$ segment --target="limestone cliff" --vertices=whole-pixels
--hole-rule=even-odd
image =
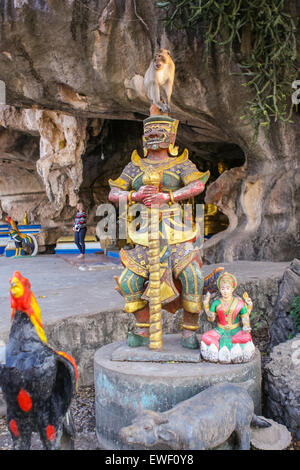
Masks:
[[[262,128],[254,145],[253,130],[239,118],[250,95],[249,89],[243,87],[244,79],[234,74],[240,70],[238,52],[230,59],[225,49],[214,48],[207,69],[204,58],[202,38],[189,33],[165,30],[160,19],[161,12],[155,6],[154,0],[2,0],[0,7],[0,79],[6,83],[7,106],[2,108],[0,116],[1,131],[0,138],[0,198],[2,209],[19,219],[26,206],[33,222],[42,222],[46,228],[44,244],[55,243],[55,238],[66,231],[74,213],[74,206],[79,195],[85,197],[91,213],[90,225],[94,223],[95,205],[105,199],[106,179],[117,174],[130,157],[130,150],[140,145],[141,120],[147,116],[149,105],[144,95],[142,80],[156,47],[168,47],[177,67],[172,102],[172,115],[181,121],[177,141],[191,150],[194,160],[211,164],[220,160],[231,162],[230,168],[209,185],[205,202],[216,204],[229,220],[229,227],[205,243],[205,257],[208,262],[231,261],[235,259],[288,260],[300,256],[299,219],[299,199],[300,176],[299,169],[300,115],[294,111],[293,122],[284,126],[277,122],[272,123],[268,136]],[[300,12],[294,9],[295,21]],[[239,157],[235,160],[234,154],[238,149]]]

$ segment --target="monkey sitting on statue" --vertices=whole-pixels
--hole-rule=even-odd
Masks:
[[[153,60],[151,61],[150,65],[145,74],[144,81],[144,88],[148,98],[160,111],[164,113],[170,111],[170,103],[174,81],[175,69],[175,65],[168,50],[164,49],[160,49],[155,55]]]

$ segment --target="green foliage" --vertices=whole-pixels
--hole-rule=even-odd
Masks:
[[[264,313],[262,312],[258,312],[252,311],[250,315],[251,326],[253,331],[256,332],[258,331],[261,326],[261,318],[263,317]]]
[[[200,28],[204,36],[205,52],[208,60],[213,45],[229,47],[230,57],[238,48],[240,52],[240,74],[248,80],[243,85],[251,88],[253,92],[253,99],[247,103],[241,120],[246,119],[251,123],[252,127],[258,131],[259,125],[268,129],[272,120],[284,122],[291,122],[291,116],[293,108],[291,101],[291,83],[297,78],[296,57],[297,53],[296,44],[296,27],[291,16],[285,11],[285,0],[168,0],[157,2],[157,6],[166,10],[166,16],[163,20],[165,25],[170,28],[190,30]]]
[[[290,312],[290,314],[294,320],[297,331],[300,332],[300,296],[296,296],[292,304],[292,308]]]

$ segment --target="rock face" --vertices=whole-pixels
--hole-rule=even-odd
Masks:
[[[265,401],[266,405],[263,414],[268,417],[272,417],[275,421],[285,425],[292,432],[296,434],[297,439],[300,439],[300,333],[294,338],[276,346],[270,356],[270,361],[265,367],[264,376],[264,387]]]
[[[56,242],[57,235],[63,230],[62,223],[68,215],[68,207],[75,206],[78,199],[78,195],[83,176],[83,166],[81,156],[85,148],[86,120],[54,111],[19,108],[4,106],[0,110],[0,140],[2,145],[1,162],[2,171],[0,186],[1,210],[21,223],[25,210],[28,212],[30,223],[37,222],[42,223],[43,231],[39,236],[39,245],[42,247]],[[58,227],[54,239],[50,240],[54,229]]]
[[[39,203],[46,197],[45,190],[41,181],[36,172],[36,163],[39,157],[39,144],[38,137],[33,135],[23,134],[13,130],[3,128],[0,128],[1,156],[0,169],[1,167],[0,188],[0,196],[2,212],[9,213],[13,212],[13,217],[17,220],[22,220],[26,209],[28,205],[37,208]],[[2,214],[0,214],[0,219],[2,218]]]
[[[294,298],[300,295],[300,260],[294,259],[290,265],[285,271],[279,283],[278,296],[274,308],[274,312],[273,321],[270,330],[270,348],[273,349],[270,355],[269,362],[265,365],[263,377],[266,415],[287,426],[290,431],[296,434],[297,438],[300,439],[300,334],[296,335],[297,331],[293,318],[289,315]],[[295,338],[289,339],[292,335]]]
[[[289,314],[294,300],[296,296],[300,296],[300,260],[294,259],[293,261],[284,273],[279,285],[278,297],[274,309],[273,323],[270,329],[270,347],[272,348],[282,342],[286,341],[290,336],[296,334],[296,327],[293,319]]]
[[[291,260],[300,252],[299,227],[299,160],[297,154],[300,141],[299,113],[294,112],[293,121],[285,126],[274,122],[267,137],[262,129],[253,145],[253,130],[239,119],[250,95],[248,89],[242,86],[244,80],[234,73],[240,71],[237,52],[230,61],[226,50],[215,49],[207,70],[203,56],[203,40],[185,32],[166,31],[160,20],[161,11],[155,7],[155,1],[109,0],[68,0],[62,3],[55,0],[2,0],[0,8],[0,79],[6,83],[7,107],[2,108],[0,125],[18,139],[18,133],[31,137],[36,150],[39,139],[39,149],[31,160],[32,172],[25,177],[19,154],[13,169],[9,170],[17,154],[11,150],[4,157],[5,145],[0,142],[2,174],[5,180],[13,179],[10,187],[22,180],[18,209],[1,192],[0,199],[4,213],[11,209],[15,218],[28,205],[32,222],[41,222],[47,225],[43,241],[47,245],[69,226],[77,199],[83,194],[87,200],[93,218],[97,202],[102,199],[104,179],[99,179],[105,167],[105,180],[117,170],[116,160],[122,167],[130,157],[119,134],[112,135],[118,149],[111,153],[106,122],[113,126],[113,120],[123,121],[124,129],[129,121],[136,121],[128,126],[128,133],[136,129],[132,150],[140,143],[140,121],[148,115],[149,104],[145,98],[142,81],[156,47],[165,47],[169,49],[176,65],[176,74],[172,102],[172,115],[181,121],[178,137],[179,145],[188,147],[196,160],[202,155],[199,150],[203,144],[235,145],[244,157],[242,163],[224,172],[207,190],[206,202],[216,204],[229,220],[228,229],[209,240],[204,248],[207,262],[232,261],[236,259],[266,259],[274,261]],[[215,165],[221,159],[227,160],[229,155],[223,152],[204,157],[204,162]],[[110,162],[100,161],[101,145]],[[37,194],[34,202],[29,196],[29,187]],[[91,168],[96,168],[96,174],[91,175]],[[47,227],[52,228],[48,236]]]

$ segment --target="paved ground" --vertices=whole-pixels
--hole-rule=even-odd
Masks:
[[[77,260],[76,256],[70,255],[63,257],[56,255],[43,255],[32,258],[25,258],[15,259],[0,257],[0,333],[8,330],[10,321],[9,292],[9,279],[15,270],[19,270],[23,276],[30,280],[33,291],[42,310],[42,319],[45,324],[54,322],[70,316],[83,315],[115,310],[121,308],[122,300],[120,296],[114,289],[115,283],[112,276],[120,274],[121,264],[112,258],[103,259],[105,255],[87,255],[84,262]]]
[[[10,322],[9,289],[9,279],[15,270],[19,270],[23,276],[29,278],[34,293],[42,310],[42,319],[44,324],[49,324],[71,316],[78,316],[109,311],[122,310],[123,299],[115,290],[115,282],[113,277],[120,274],[122,267],[118,260],[100,255],[87,255],[84,261],[78,260],[75,255],[41,255],[34,258],[24,258],[16,259],[0,257],[0,334],[8,331]],[[257,278],[263,279],[268,277],[281,275],[290,262],[279,263],[238,261],[230,264],[226,263],[222,265],[226,270],[235,274],[239,280],[245,281]],[[209,274],[217,265],[203,266],[203,271],[205,275]]]

